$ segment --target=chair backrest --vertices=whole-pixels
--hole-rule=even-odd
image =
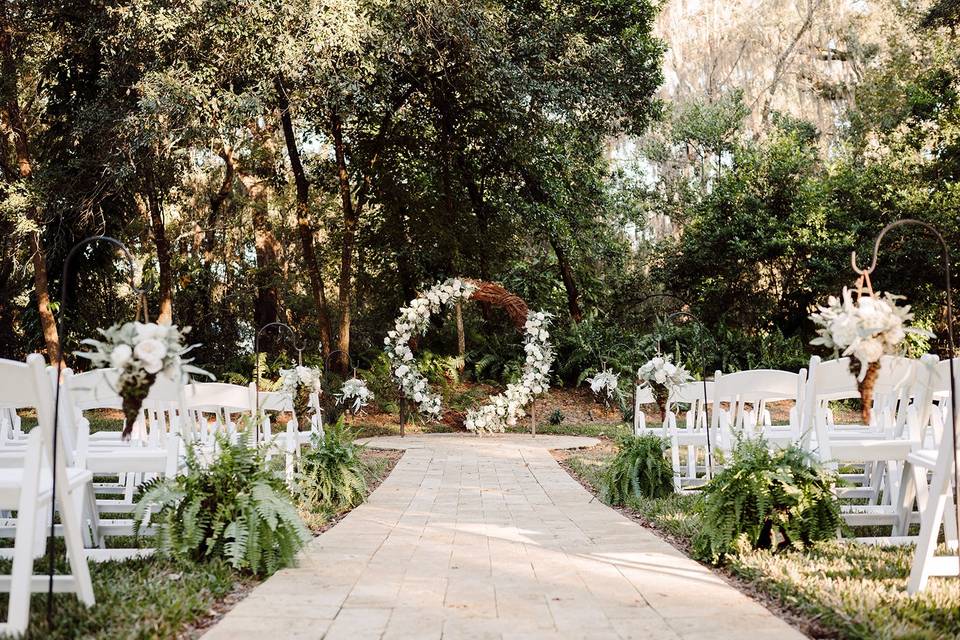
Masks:
[[[194,422],[199,425],[201,441],[208,442],[215,432],[225,432],[232,438],[237,431],[237,424],[232,414],[248,414],[253,415],[256,411],[257,396],[254,382],[244,386],[225,383],[199,383],[193,382],[186,389],[187,404]],[[212,415],[213,423],[209,419]]]
[[[931,376],[933,372],[932,361],[925,356],[922,362],[898,356],[883,356],[880,362],[880,368],[875,384],[870,426],[875,431],[881,431],[888,437],[898,437],[903,435],[910,409],[911,397],[927,396],[930,392]],[[830,460],[829,434],[827,420],[828,402],[834,400],[860,398],[857,378],[850,370],[850,359],[846,357],[824,362],[817,356],[813,356],[810,362],[808,380],[801,420],[804,444],[810,448],[812,435],[817,437],[817,449],[822,460]]]
[[[68,411],[61,411],[58,416],[60,427],[54,440],[54,409],[55,405],[54,388],[47,372],[44,358],[39,354],[30,354],[24,362],[0,359],[0,406],[36,409],[38,427],[46,458],[50,460],[50,443],[56,442],[58,467],[66,462],[62,431],[73,429],[73,413]]]
[[[186,388],[186,400],[189,409],[211,410],[224,409],[231,413],[256,411],[256,389],[254,383],[244,386],[218,382],[202,383],[193,382]]]
[[[714,391],[714,381],[693,381],[684,384],[670,394],[667,404],[669,412],[675,416],[670,421],[675,425],[677,409],[676,405],[681,403],[691,405],[686,415],[686,427],[693,429],[706,428],[707,421],[705,408],[713,403]]]
[[[749,436],[762,424],[767,402],[791,400],[797,402],[802,398],[804,377],[800,374],[786,371],[767,369],[759,369],[732,373],[719,376],[714,387],[712,424],[715,428],[720,426],[720,421],[723,414],[721,403],[727,403],[728,407],[725,414],[730,428],[743,434]]]
[[[63,384],[69,395],[70,404],[76,409],[83,411],[98,409],[121,409],[123,401],[118,392],[117,378],[120,372],[116,369],[109,368],[107,369],[95,369],[78,374],[69,369],[64,370]]]

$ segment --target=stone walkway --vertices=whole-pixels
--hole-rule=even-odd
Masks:
[[[641,526],[599,503],[558,465],[548,450],[592,446],[596,440],[575,437],[506,435],[481,438],[446,434],[372,440],[373,447],[406,449],[405,455],[368,501],[307,546],[298,567],[281,571],[258,587],[204,636],[210,640],[297,638],[347,639],[571,638],[708,639],[738,638],[787,640],[806,637]]]

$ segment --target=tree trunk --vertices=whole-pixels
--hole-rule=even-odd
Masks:
[[[338,367],[341,373],[347,373],[349,366],[350,337],[352,314],[352,259],[358,220],[357,210],[354,208],[344,148],[341,120],[335,112],[332,117],[331,130],[333,139],[339,189],[343,218],[343,234],[339,288],[339,302],[340,312],[338,353]]]
[[[465,357],[465,335],[462,308],[462,304],[459,300],[455,306],[458,350],[458,355],[461,359]],[[462,359],[459,364],[459,368],[462,373],[465,364]]]
[[[0,32],[0,69],[3,75],[12,86],[8,87],[8,93],[2,105],[5,124],[13,134],[15,155],[20,179],[28,183],[32,178],[33,165],[27,135],[19,105],[16,80],[18,76],[12,49],[12,29],[5,19]],[[50,305],[46,260],[46,256],[39,231],[34,231],[29,234],[34,272],[34,282],[38,311],[49,361],[53,363],[59,351],[59,338],[56,324]],[[30,216],[35,225],[40,227],[42,223],[39,212],[34,208]]]
[[[149,220],[157,254],[159,270],[159,309],[156,319],[157,323],[168,324],[172,323],[172,282],[171,261],[169,241],[166,235],[162,209],[162,202],[153,189],[152,181],[148,180],[147,193],[138,195],[136,199],[141,212]]]
[[[281,124],[296,188],[297,208],[297,224],[302,251],[311,285],[311,289],[317,311],[322,343],[322,352],[325,359],[331,352],[332,329],[328,313],[322,276],[316,257],[314,245],[313,230],[310,218],[309,203],[309,185],[301,159],[294,132],[288,97],[281,78],[277,77],[275,81]]]
[[[210,196],[210,207],[204,232],[204,260],[209,270],[214,260],[214,250],[216,246],[216,226],[220,220],[223,208],[232,190],[235,172],[235,166],[232,147],[223,143],[219,156],[225,161],[225,172],[223,180],[217,192]]]
[[[562,280],[566,291],[569,313],[574,322],[579,322],[582,318],[582,310],[580,304],[580,296],[578,286],[571,266],[561,241],[551,234],[550,243],[556,254]]]
[[[240,178],[252,202],[252,219],[255,242],[257,266],[255,279],[257,292],[254,309],[254,321],[257,328],[279,320],[279,305],[278,284],[280,280],[279,260],[280,246],[269,222],[269,191],[265,181],[251,175],[241,174]],[[269,337],[265,333],[262,339],[263,351],[270,351],[277,345],[272,333]]]

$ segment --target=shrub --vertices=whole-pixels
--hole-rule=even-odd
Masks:
[[[671,465],[665,456],[666,440],[651,434],[640,436],[623,436],[618,439],[618,452],[604,473],[601,486],[601,498],[607,503],[617,505],[623,504],[632,496],[641,496],[649,498],[659,498],[667,496],[673,492],[673,473]]]
[[[358,505],[365,499],[367,486],[364,474],[364,465],[360,455],[363,446],[354,444],[351,433],[345,426],[342,418],[325,429],[324,437],[314,436],[311,448],[300,457],[295,476],[295,490],[303,511],[326,518]]]
[[[292,563],[297,552],[311,536],[299,517],[282,478],[267,467],[260,451],[241,441],[233,445],[226,436],[217,435],[219,454],[211,464],[203,464],[194,448],[187,448],[186,472],[172,479],[156,479],[145,484],[141,489],[134,515],[138,531],[147,520],[156,530],[156,547],[160,553],[180,559],[197,561],[223,557],[235,568],[259,575],[268,575]]]
[[[548,420],[549,424],[554,426],[558,426],[562,424],[566,418],[565,414],[558,408],[549,414]]]
[[[842,523],[838,501],[833,491],[838,478],[814,460],[809,453],[796,445],[771,453],[765,440],[759,439],[740,442],[734,451],[732,462],[704,487],[699,508],[703,525],[694,540],[695,553],[702,559],[717,563],[741,544],[757,549],[803,548],[817,541],[833,538]]]

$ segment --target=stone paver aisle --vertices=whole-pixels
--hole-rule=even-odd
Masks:
[[[278,573],[256,589],[204,636],[210,640],[225,639],[325,638],[329,640],[465,638],[637,638],[646,640],[739,638],[789,640],[803,635],[641,526],[599,503],[557,464],[548,449],[590,446],[596,441],[586,438],[511,435],[479,438],[457,434],[374,439],[372,447],[407,449],[405,455],[369,500],[307,547],[298,566]]]

